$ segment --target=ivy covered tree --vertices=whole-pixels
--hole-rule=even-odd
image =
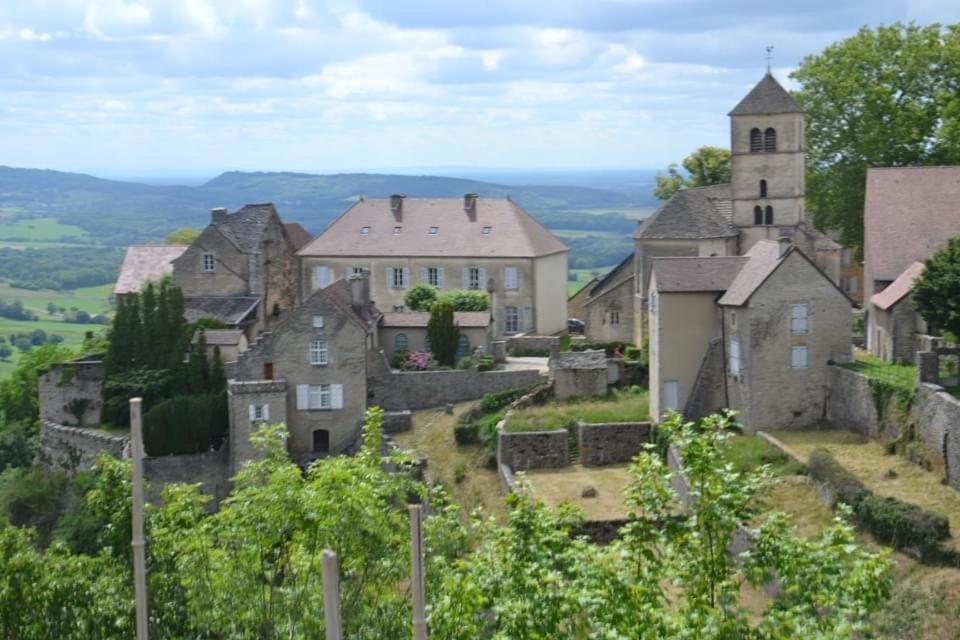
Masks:
[[[445,300],[439,300],[432,305],[427,331],[430,340],[431,350],[434,358],[441,365],[451,366],[455,364],[456,355],[460,334],[459,328],[455,320],[453,304]]]
[[[934,328],[951,333],[955,336],[960,336],[960,237],[949,239],[948,245],[933,255],[925,264],[925,269],[913,284],[912,301],[918,313]]]

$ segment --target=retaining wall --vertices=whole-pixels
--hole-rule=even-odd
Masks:
[[[117,458],[122,458],[129,442],[129,437],[119,435],[115,436],[93,430],[67,426],[54,423],[48,420],[40,420],[40,438],[41,450],[39,458],[42,463],[49,466],[61,468],[70,473],[89,470],[95,458],[100,451],[105,451]]]
[[[73,362],[57,363],[38,375],[38,398],[40,419],[61,425],[74,424],[78,426],[97,426],[101,419],[103,371],[103,362],[96,360],[82,360]],[[79,420],[67,407],[73,401],[85,402],[84,411]]]
[[[498,465],[507,465],[513,472],[531,469],[559,468],[570,465],[568,433],[565,429],[550,431],[543,431],[516,433],[506,432],[501,425],[498,429],[497,458]]]
[[[895,437],[898,428],[893,422],[896,411],[896,401],[895,394],[891,395],[883,409],[882,416],[878,411],[869,386],[869,381],[867,377],[854,371],[838,366],[831,366],[827,368],[826,409],[826,419],[835,426],[859,433],[867,437],[876,438],[892,432]]]
[[[650,442],[651,424],[648,422],[626,423],[605,423],[589,424],[581,422],[578,426],[578,440],[581,462],[584,466],[599,466],[629,462],[641,451],[643,444]]]
[[[526,354],[532,354],[546,356],[552,356],[559,352],[560,342],[559,337],[555,336],[524,335],[509,337],[506,342],[506,346],[507,350],[511,355],[522,356]]]

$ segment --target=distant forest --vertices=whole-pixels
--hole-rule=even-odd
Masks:
[[[61,291],[105,284],[115,281],[123,255],[123,249],[119,247],[76,247],[62,248],[51,248],[23,249],[0,248],[0,278],[14,287],[33,290],[46,289]]]

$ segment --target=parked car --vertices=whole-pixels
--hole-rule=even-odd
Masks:
[[[568,321],[568,332],[570,333],[583,334],[585,329],[585,325],[584,321],[574,318],[570,318]]]

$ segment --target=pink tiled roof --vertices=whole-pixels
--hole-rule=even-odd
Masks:
[[[537,257],[568,251],[566,245],[511,200],[478,197],[476,201],[476,215],[468,217],[462,198],[404,198],[399,219],[392,212],[390,199],[361,199],[326,228],[322,233],[298,253],[303,256],[363,256]],[[436,233],[430,234],[431,227],[436,227]]]
[[[159,281],[163,276],[172,274],[173,267],[171,262],[183,254],[187,247],[182,245],[132,245],[127,248],[114,289],[114,294],[123,294],[139,292],[147,283]]]
[[[928,259],[952,237],[960,235],[960,166],[933,167],[872,168],[867,171],[864,221],[865,231],[865,258],[875,280],[894,280],[914,262]]]
[[[423,312],[389,312],[382,315],[381,326],[391,328],[426,328],[431,314]],[[486,328],[490,323],[490,317],[489,312],[456,312],[454,316],[456,321],[461,328]]]
[[[898,302],[910,293],[914,283],[919,276],[923,273],[925,266],[923,262],[914,262],[889,285],[882,291],[870,297],[870,303],[882,310],[887,310]]]

